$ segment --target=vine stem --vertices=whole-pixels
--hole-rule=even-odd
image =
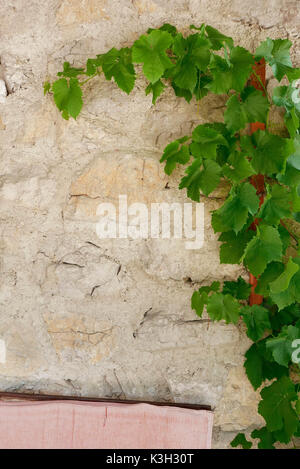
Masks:
[[[259,84],[263,91],[267,99],[269,104],[269,108],[267,113],[266,124],[266,130],[270,131],[269,130],[270,111],[272,103],[271,103],[265,83],[265,62],[263,59],[262,61],[255,64],[252,71],[252,75],[257,80],[253,80],[253,78],[252,77],[251,83],[256,89],[260,88],[256,85]],[[264,67],[264,68],[263,72],[261,77],[256,71],[255,67],[256,67],[258,71],[260,67]]]
[[[97,69],[97,72],[93,75],[89,77],[85,80],[81,82],[79,82],[79,85],[82,86],[92,79],[98,76],[100,76],[101,72],[100,73]]]
[[[265,93],[266,97],[268,100],[269,104],[271,104],[269,98],[268,93],[266,87],[263,83],[263,81],[262,81],[260,76],[256,73],[255,69],[253,68],[252,74],[253,74],[263,89]]]
[[[267,91],[265,85],[265,60],[257,63],[253,66],[253,70],[252,75],[250,79],[250,83],[257,89],[259,89],[259,85],[261,86],[265,93],[269,102]],[[263,204],[264,200],[265,180],[263,175],[259,174],[250,178],[251,184],[256,188],[256,192],[260,199],[260,206]],[[255,289],[257,284],[257,278],[253,274],[249,273],[249,282],[251,286],[251,291],[249,301],[250,306],[255,305],[260,305],[263,301],[264,297],[255,293]],[[253,133],[259,129],[265,130],[266,125],[260,122],[250,123],[250,132]],[[260,220],[256,219],[251,227],[254,231]]]

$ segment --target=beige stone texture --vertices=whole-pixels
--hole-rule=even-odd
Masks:
[[[249,346],[243,327],[200,321],[190,309],[190,297],[195,288],[215,280],[234,279],[246,273],[240,266],[219,265],[217,239],[210,226],[210,211],[218,207],[227,189],[222,187],[209,198],[204,198],[205,214],[205,245],[197,251],[185,250],[185,240],[142,239],[99,239],[96,233],[97,207],[100,202],[117,203],[120,194],[128,194],[128,202],[188,202],[185,193],[178,190],[179,170],[167,178],[159,161],[164,146],[171,140],[189,133],[198,124],[222,119],[224,97],[206,96],[198,107],[194,101],[188,104],[167,90],[154,107],[144,92],[145,82],[139,75],[135,89],[129,97],[112,83],[99,78],[86,85],[83,111],[77,120],[63,121],[50,96],[43,97],[42,83],[48,79],[53,80],[65,60],[79,67],[88,59],[111,48],[129,45],[150,27],[157,27],[166,22],[173,23],[182,31],[187,31],[190,24],[208,23],[234,38],[235,42],[252,50],[267,37],[289,37],[294,43],[292,54],[294,64],[300,66],[299,0],[217,0],[213,2],[206,0],[48,0],[2,0],[0,22],[0,79],[4,81],[8,93],[0,102],[0,339],[5,346],[5,359],[0,359],[0,389],[86,396],[116,397],[191,403],[211,405],[215,411],[214,447],[225,448],[237,431],[249,431],[261,423],[256,408],[259,397],[250,387],[243,369],[244,353]]]

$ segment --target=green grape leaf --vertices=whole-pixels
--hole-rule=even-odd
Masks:
[[[83,103],[82,98],[82,91],[77,78],[70,78],[69,83],[66,78],[61,78],[53,83],[52,88],[55,103],[58,108],[62,113],[63,118],[68,119],[70,114],[75,120],[80,112]]]
[[[247,80],[251,74],[252,70],[252,66],[254,65],[254,60],[252,54],[242,47],[234,47],[231,51],[230,57],[230,61],[232,65],[231,71],[232,75],[232,88],[238,91],[242,91],[244,87]]]
[[[289,439],[297,431],[299,420],[297,414],[292,406],[293,401],[297,400],[297,395],[295,391],[295,386],[290,379],[284,376],[269,386],[264,388],[261,392],[262,399],[259,404],[258,410],[265,420],[267,429],[272,432],[281,431],[283,435],[279,441]]]
[[[239,318],[240,306],[237,300],[228,294],[224,295],[221,293],[215,293],[209,297],[207,307],[207,312],[209,316],[212,320],[220,321],[221,320],[225,320],[227,324],[230,323],[236,324]]]
[[[264,360],[263,356],[261,355],[260,350],[258,345],[254,343],[248,350],[245,355],[246,361],[245,359],[244,365],[247,376],[254,389],[258,389],[263,382],[265,378],[263,370]]]
[[[266,122],[269,108],[269,103],[267,98],[263,95],[261,91],[255,90],[252,86],[244,89],[241,95],[243,101],[240,101],[237,95],[232,95],[227,102],[227,106],[224,115],[224,120],[229,130],[234,133],[244,128],[247,123],[256,122]]]
[[[300,184],[300,170],[296,169],[292,164],[291,165],[288,158],[287,162],[285,172],[284,174],[279,174],[276,176],[278,181],[281,183],[291,187],[296,186]]]
[[[285,74],[291,74],[292,64],[290,56],[290,48],[292,44],[288,39],[277,39],[273,40],[268,37],[256,50],[255,56],[257,60],[260,60],[263,56],[270,65],[274,74],[278,81],[282,81],[281,80]]]
[[[272,100],[275,105],[279,107],[283,107],[288,111],[293,107],[293,103],[291,99],[291,86],[278,86],[273,89]]]
[[[214,281],[211,285],[207,286],[200,287],[199,290],[194,292],[191,299],[191,307],[195,310],[197,315],[201,317],[203,312],[204,306],[207,304],[208,300],[208,295],[213,292],[218,292],[220,288],[220,282],[216,281]]]
[[[284,174],[278,174],[277,177],[278,181],[282,183],[291,187],[300,185],[300,136],[296,134],[296,136],[293,140],[294,148],[294,152],[289,156],[287,161],[286,170]]]
[[[220,247],[220,260],[221,264],[236,264],[240,263],[247,245],[254,236],[255,232],[251,230],[247,230],[249,231],[239,232],[237,235],[234,231],[226,232],[222,233],[218,240],[223,243]],[[212,225],[214,229],[219,227],[214,223],[215,211],[212,218]]]
[[[294,349],[292,346],[294,340],[300,339],[300,324],[297,326],[299,327],[291,325],[283,327],[281,332],[279,333],[277,337],[273,338],[267,340],[266,345],[269,350],[271,350],[274,359],[278,364],[283,366],[288,367],[292,359],[292,356]]]
[[[237,95],[233,94],[228,100],[226,104],[226,109],[224,115],[224,121],[227,127],[230,131],[234,133],[244,128],[247,122],[247,116],[246,111],[243,105],[240,101]]]
[[[275,39],[273,42],[272,56],[272,60],[270,62],[273,72],[276,78],[280,81],[285,74],[289,73],[291,68],[293,68],[290,56],[290,50],[292,43],[287,39]]]
[[[225,294],[230,294],[237,299],[242,300],[247,300],[249,297],[251,291],[251,287],[242,277],[238,277],[237,281],[225,281],[223,287],[222,293]]]
[[[102,56],[102,68],[106,79],[109,80],[113,77],[118,87],[128,94],[132,91],[135,83],[135,72],[134,68],[132,64],[131,53],[131,49],[127,48],[123,48],[119,50],[113,48]]]
[[[300,223],[300,212],[295,212],[297,213],[293,213],[293,219],[299,223]]]
[[[182,34],[178,34],[174,39],[173,50],[178,57],[177,63],[172,72],[173,79],[176,86],[182,89],[187,89],[193,92],[197,84],[198,76],[198,71],[204,71],[206,70],[210,60],[210,42],[198,34],[194,34],[186,38],[183,38]]]
[[[220,180],[221,170],[220,166],[214,161],[208,160],[204,160],[203,165],[203,170],[201,174],[198,179],[198,183],[202,193],[207,196],[216,189],[219,184]],[[191,200],[199,201],[197,196],[197,198]],[[188,189],[188,195],[189,193],[189,187]]]
[[[255,342],[262,338],[264,334],[267,329],[271,329],[271,325],[269,317],[269,311],[265,308],[261,306],[255,305],[251,306],[245,306],[241,311],[241,315],[247,327],[247,336]]]
[[[49,81],[45,81],[47,82],[44,82],[43,86],[44,94],[45,95],[50,92],[51,88],[51,83]]]
[[[299,185],[297,189],[297,187],[293,187],[291,192],[292,196],[292,206],[293,212],[299,213],[300,209],[300,197],[299,195],[300,187]]]
[[[276,441],[276,439],[272,433],[268,431],[269,430],[265,427],[264,427],[260,429],[256,429],[251,433],[251,437],[254,439],[259,439],[260,441],[258,444],[258,449],[275,449],[274,444]]]
[[[280,332],[283,326],[288,325],[294,324],[296,320],[300,319],[300,308],[299,304],[293,304],[283,309],[272,314],[270,318],[273,331],[277,331]]]
[[[273,302],[277,305],[280,310],[296,302],[300,302],[300,270],[295,271],[295,267],[293,264],[300,266],[300,257],[292,259],[294,260],[290,260],[284,272],[275,280],[275,288],[277,291],[272,290],[272,284],[270,284],[271,291],[270,292],[270,296]],[[283,288],[288,284],[288,288],[281,290]],[[277,290],[280,289],[280,291]]]
[[[271,224],[277,225],[282,218],[291,218],[291,202],[292,198],[291,195],[285,187],[276,184],[272,186],[271,190],[268,190],[268,195],[265,200],[259,212],[258,217],[263,219],[266,223]]]
[[[198,291],[200,292],[198,293],[205,293],[209,294],[213,292],[218,292],[220,288],[220,282],[218,281],[213,281],[211,285],[205,286],[200,287]]]
[[[250,183],[246,182],[232,189],[231,193],[224,204],[215,212],[224,227],[222,231],[229,231],[233,230],[236,234],[244,227],[247,221],[249,213],[253,215],[256,213],[259,207],[259,200],[254,187]]]
[[[143,63],[143,72],[147,79],[152,83],[157,82],[162,76],[167,68],[172,66],[172,63],[165,51],[171,46],[173,39],[167,31],[154,30],[147,36],[143,35],[133,44],[132,51],[132,60],[136,63]]]
[[[208,38],[211,43],[214,50],[220,50],[224,45],[225,44],[230,48],[234,47],[233,46],[233,39],[230,37],[224,35],[214,28],[210,26],[206,26],[205,30]]]
[[[194,24],[190,25],[189,29],[191,30],[195,30],[200,31],[201,36],[204,36],[205,34],[205,23],[202,23],[200,27],[196,27]]]
[[[202,179],[203,169],[203,161],[201,157],[195,159],[193,163],[187,168],[185,172],[186,172],[187,176],[183,177],[180,182],[179,189],[187,188],[187,195],[193,200],[200,202],[200,193],[201,187],[200,187]]]
[[[198,34],[193,34],[187,38],[187,42],[188,52],[186,56],[190,62],[194,63],[199,71],[205,72],[207,68],[210,61],[210,55],[211,57],[210,48],[210,41],[202,37]]]
[[[148,95],[151,91],[153,96],[152,99],[152,103],[155,104],[158,98],[163,92],[165,88],[165,87],[164,83],[160,80],[158,80],[158,81],[154,83],[150,83],[147,87],[145,91],[146,95]]]
[[[289,258],[288,262],[284,271],[274,280],[270,283],[270,287],[271,293],[279,293],[285,290],[289,287],[290,282],[295,273],[299,271],[299,265],[293,262],[292,258]]]
[[[210,69],[213,79],[213,81],[207,85],[208,89],[217,94],[227,93],[231,89],[242,91],[249,76],[251,75],[252,67],[254,60],[251,54],[245,49],[241,47],[233,47],[231,50],[229,59],[224,59],[218,55],[214,54],[211,55]]]
[[[224,146],[228,146],[228,142],[222,134],[221,132],[209,127],[205,125],[200,125],[195,128],[192,134],[193,141],[190,147],[191,149],[191,153],[196,157],[201,157],[213,159],[216,159],[217,153],[217,149],[220,145]]]
[[[168,23],[164,23],[159,29],[158,27],[158,30],[163,31],[165,31],[172,35],[173,37],[176,36],[177,32],[177,31],[176,27]],[[147,34],[150,34],[151,32],[156,30],[157,29],[150,28],[147,30]]]
[[[294,148],[294,152],[290,155],[288,159],[288,163],[298,170],[300,170],[300,135],[296,135],[296,136],[293,140]]]
[[[250,162],[245,155],[237,151],[233,151],[230,155],[226,163],[222,168],[222,171],[225,177],[226,177],[234,182],[238,183],[242,180],[246,179],[255,173],[255,172]]]
[[[102,60],[103,61],[102,57],[105,57],[106,54],[100,54],[94,59],[90,59],[92,58],[87,59],[86,66],[85,74],[88,76],[91,76],[96,74],[97,72],[98,66],[99,68],[102,64]]]
[[[171,85],[173,89],[176,96],[178,97],[182,97],[189,103],[191,100],[193,96],[191,92],[192,91],[190,91],[186,89],[182,89],[176,86],[174,82],[172,82]]]
[[[300,78],[300,68],[294,67],[295,68],[290,68],[286,70],[286,75],[290,83]]]
[[[176,168],[176,164],[185,164],[190,160],[189,145],[183,145],[184,142],[188,140],[188,137],[183,137],[172,142],[165,147],[163,154],[159,162],[166,162],[164,170],[166,174],[170,175],[174,170]]]
[[[191,307],[196,313],[199,317],[202,317],[203,310],[208,301],[208,294],[204,292],[202,293],[198,292],[200,291],[195,291],[192,296],[191,299]]]
[[[196,98],[196,100],[200,100],[201,99],[207,95],[209,91],[206,87],[212,80],[210,76],[202,73],[198,70],[198,74],[196,86],[194,90],[194,94]]]
[[[246,361],[245,359],[244,365],[247,376],[254,389],[257,390],[266,379],[271,380],[275,378],[280,378],[289,374],[288,370],[274,362],[273,358],[270,352],[268,353],[266,349],[266,341],[265,339],[261,341],[253,344],[248,350],[245,355]]]
[[[242,446],[243,449],[250,449],[252,446],[252,442],[249,442],[246,438],[244,433],[238,433],[235,438],[231,441],[230,445],[235,448],[239,446]]]
[[[196,158],[192,164],[185,170],[187,176],[183,177],[180,182],[179,189],[187,188],[187,195],[193,200],[199,202],[200,200],[200,191],[205,195],[210,194],[218,185],[220,180],[221,168],[215,161],[206,159],[202,163],[202,158]]]
[[[297,94],[297,88],[296,88],[291,84],[288,86],[278,86],[273,89],[272,100],[275,105],[280,107],[284,107],[286,111],[290,111],[295,107],[296,110],[300,112],[300,103],[296,102],[299,100],[294,101],[293,97],[296,90],[296,96]]]
[[[250,136],[243,136],[241,140],[242,149],[252,158],[251,164],[258,174],[266,174],[271,176],[275,173],[280,173],[284,172],[286,165],[287,158],[294,152],[294,145],[292,140],[280,137],[276,135],[270,134],[265,131],[259,130]],[[272,154],[272,158],[268,157]]]
[[[297,430],[294,435],[295,437],[299,438],[300,436],[300,422]]]
[[[84,73],[84,68],[77,68],[71,67],[69,62],[64,62],[63,67],[63,71],[56,74],[59,76],[70,78],[72,77],[75,78],[79,75],[85,74]]]
[[[259,90],[257,90],[253,87],[247,87],[242,91],[241,96],[243,101],[243,105],[245,112],[247,116],[247,123],[255,122],[259,122],[266,123],[269,109],[270,105],[267,97]]]
[[[284,116],[284,121],[287,128],[291,137],[293,138],[297,137],[298,130],[300,125],[300,103],[298,99],[298,91],[292,83],[288,86],[279,86],[274,89],[272,98],[275,105],[285,108],[286,112]]]
[[[197,82],[197,69],[191,61],[186,58],[181,61],[181,67],[176,67],[177,72],[174,78],[174,83],[178,89],[182,89],[189,90],[191,94],[194,90],[196,86]]]
[[[256,235],[249,243],[246,249],[244,257],[244,264],[255,277],[263,273],[268,263],[281,260],[282,252],[282,242],[278,230],[270,226],[260,225],[257,229]]]
[[[264,271],[257,281],[257,285],[255,289],[255,293],[265,296],[268,296],[270,292],[270,284],[280,276],[284,270],[284,264],[281,262],[272,262],[270,263],[269,263]]]
[[[291,244],[291,239],[290,234],[286,228],[280,224],[277,228],[278,228],[278,232],[279,232],[283,247],[283,255],[285,254],[287,249]]]
[[[295,109],[296,108],[292,108],[291,111],[286,113],[284,117],[284,120],[289,133],[291,137],[291,138],[295,138],[297,135],[298,130],[300,126],[300,121]]]
[[[217,55],[213,54],[211,60],[210,65],[210,69],[212,76],[213,80],[206,87],[212,92],[216,94],[223,94],[228,92],[232,87],[232,70],[226,60],[221,57]]]

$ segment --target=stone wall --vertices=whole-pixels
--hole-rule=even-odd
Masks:
[[[150,96],[145,96],[143,79],[139,78],[132,94],[128,97],[112,83],[95,79],[85,90],[85,105],[78,120],[63,121],[50,98],[42,95],[42,82],[53,79],[65,60],[80,66],[86,59],[111,48],[128,45],[149,28],[169,21],[185,32],[190,24],[208,23],[234,38],[236,43],[252,50],[266,37],[288,37],[294,42],[293,63],[299,65],[299,2],[295,0],[214,0],[48,0],[2,0],[0,23],[0,79],[4,80],[7,90],[0,88],[0,197],[1,234],[0,337],[1,341],[0,390],[128,398],[209,404],[215,409],[214,447],[225,447],[237,430],[250,430],[261,422],[256,412],[258,396],[251,388],[243,371],[243,354],[249,345],[241,326],[197,321],[190,307],[190,296],[195,287],[215,280],[234,279],[245,271],[240,267],[219,265],[217,240],[210,227],[210,211],[220,205],[222,190],[205,200],[205,244],[199,251],[187,251],[182,240],[102,240],[97,237],[95,227],[97,205],[103,201],[116,202],[119,194],[127,194],[130,201],[149,203],[153,202],[186,201],[185,194],[177,189],[179,173],[167,178],[158,160],[167,142],[188,132],[199,123],[221,119],[223,98],[206,97],[198,107],[194,101],[189,105],[168,91],[152,106]]]

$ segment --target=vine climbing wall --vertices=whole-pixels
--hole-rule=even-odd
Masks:
[[[253,391],[244,374],[243,355],[249,344],[242,327],[198,320],[189,306],[192,291],[203,284],[247,275],[241,266],[220,265],[217,240],[210,226],[210,212],[221,204],[227,189],[221,185],[210,197],[203,197],[205,238],[203,247],[196,251],[186,249],[185,240],[167,239],[99,239],[96,232],[98,203],[109,202],[118,205],[119,195],[126,195],[130,203],[188,202],[183,192],[178,191],[179,170],[169,177],[164,174],[159,159],[165,145],[174,139],[190,133],[197,124],[222,119],[225,100],[221,97],[208,95],[199,104],[188,104],[167,90],[153,108],[150,96],[145,96],[143,79],[138,77],[136,88],[129,97],[111,83],[99,78],[86,85],[85,104],[78,120],[63,121],[50,98],[43,96],[42,84],[46,80],[54,80],[63,60],[80,67],[86,59],[111,48],[129,45],[149,28],[169,21],[184,33],[192,23],[198,26],[205,21],[233,38],[236,43],[254,51],[259,42],[267,37],[292,39],[294,45],[292,56],[294,65],[300,65],[299,1],[295,0],[252,0],[182,1],[140,0],[50,0],[46,3],[35,0],[2,1],[0,21],[0,215],[1,219],[0,308],[0,390],[37,392],[198,403],[211,405],[215,409],[214,447],[225,447],[237,431],[248,430],[261,423],[257,411],[258,394]],[[267,78],[267,87],[275,85]]]

